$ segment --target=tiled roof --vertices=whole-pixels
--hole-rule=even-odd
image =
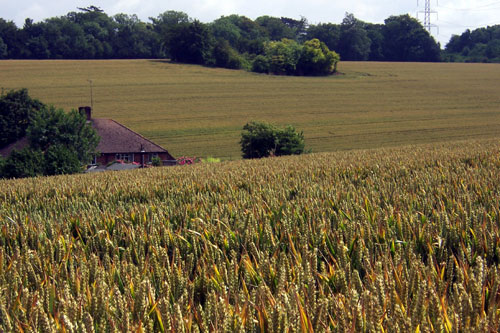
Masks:
[[[147,139],[139,134],[111,119],[107,119],[93,118],[91,121],[92,126],[100,137],[100,141],[97,147],[97,151],[104,154],[129,153],[139,153],[143,151],[147,153],[166,153],[171,157],[168,159],[174,159],[168,152],[167,150]],[[0,155],[7,157],[15,149],[20,150],[29,145],[28,137],[24,137],[0,150]]]
[[[93,127],[101,138],[97,150],[101,153],[138,153],[143,150],[149,153],[169,153],[165,149],[126,127],[113,120],[109,119],[93,118],[91,121]]]

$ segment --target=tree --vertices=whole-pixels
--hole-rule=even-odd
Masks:
[[[22,58],[25,41],[22,38],[20,29],[18,29],[14,22],[10,21],[6,21],[0,17],[0,38],[2,38],[4,44],[6,45],[8,53],[6,58],[17,59]]]
[[[304,140],[303,133],[297,133],[294,127],[288,126],[283,129],[279,129],[267,123],[261,122],[251,122],[244,125],[240,142],[243,158],[258,158],[267,157],[272,155],[277,156],[300,154],[304,152]]]
[[[338,50],[338,46],[340,39],[340,26],[336,24],[328,23],[324,24],[320,23],[321,24],[310,26],[307,31],[307,39],[311,40],[312,39],[318,39],[325,43],[327,47],[331,50]]]
[[[66,113],[61,109],[57,109],[52,106],[41,109],[36,115],[29,126],[27,133],[31,148],[40,150],[46,154],[49,152],[55,152],[53,146],[59,146],[55,151],[59,152],[62,146],[74,154],[82,166],[90,161],[99,141],[99,137],[93,128],[86,121],[86,117],[75,110]]]
[[[39,175],[50,175],[74,173],[82,170],[82,166],[87,164],[95,152],[99,139],[96,132],[86,121],[86,117],[75,110],[66,113],[61,109],[56,109],[52,106],[48,107],[42,104],[39,110],[30,117],[26,134],[29,140],[29,146],[19,151],[14,150],[6,160],[2,162],[1,177],[10,178],[31,177]],[[21,92],[27,94],[24,88]]]
[[[301,51],[302,47],[296,41],[288,39],[284,39],[281,41],[273,41],[265,43],[265,53],[269,63],[269,72],[275,74],[279,74],[294,75],[296,72],[296,68]]]
[[[440,61],[440,47],[430,34],[426,31],[418,20],[407,15],[392,16],[385,20],[385,24],[383,28],[384,42],[383,53],[384,51],[385,60],[390,61],[426,61],[424,62]]]
[[[167,37],[168,50],[172,60],[178,62],[197,64],[206,64],[210,58],[210,53],[212,45],[212,37],[207,26],[199,21],[196,20],[191,23],[182,23],[175,26]]]
[[[288,125],[283,130],[277,130],[277,140],[276,151],[273,153],[277,156],[292,155],[298,155],[303,153],[305,145],[304,139],[303,132],[298,133],[293,126]]]
[[[70,174],[76,173],[82,170],[82,162],[79,160],[77,151],[66,145],[60,144],[55,144],[50,146],[45,152],[44,157],[44,174],[47,175]]]
[[[336,71],[337,64],[341,57],[333,51],[329,50],[326,44],[317,39],[313,39],[305,42],[302,48],[300,57],[297,64],[297,72],[302,75],[328,75]]]
[[[6,45],[1,37],[0,38],[0,59],[4,59],[7,58],[8,54],[8,49],[7,45]]]
[[[222,39],[217,42],[213,50],[213,57],[215,61],[215,66],[218,67],[233,69],[240,69],[242,66],[242,60],[240,56],[237,51],[232,48],[226,40]]]
[[[0,170],[0,178],[19,178],[40,176],[44,174],[44,157],[42,152],[38,150],[34,150],[28,147],[18,151],[16,150],[12,151],[8,158],[3,162],[3,166]]]
[[[27,129],[34,115],[44,107],[43,103],[30,97],[27,89],[21,89],[16,91],[9,91],[7,94],[0,97],[0,148],[4,147],[24,137]]]
[[[242,155],[245,159],[268,157],[275,150],[277,142],[276,132],[275,127],[267,123],[255,122],[251,122],[244,125],[240,142],[243,155]]]
[[[383,49],[384,37],[382,31],[384,26],[380,24],[367,24],[366,27],[367,35],[371,42],[370,47],[370,52],[368,60],[371,61],[380,61],[384,60]]]
[[[244,16],[234,15],[229,16],[223,16],[213,22],[210,26],[214,37],[218,40],[226,40],[230,45],[234,49],[241,53],[255,54],[259,54],[263,52],[263,45],[266,40],[266,30],[260,26],[255,22]]]
[[[341,32],[339,45],[337,50],[344,60],[348,60],[363,61],[368,59],[371,49],[371,41],[367,33],[365,23],[355,18],[353,14],[347,13],[340,27]]]
[[[295,39],[297,33],[291,27],[286,24],[279,18],[267,16],[261,16],[254,21],[261,26],[266,32],[267,37],[271,40],[275,41],[279,41],[285,38],[290,39]]]
[[[263,55],[259,55],[254,58],[254,59],[252,63],[252,71],[258,73],[268,73],[269,71],[269,62],[267,57]]]

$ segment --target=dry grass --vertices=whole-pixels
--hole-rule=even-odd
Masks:
[[[134,60],[113,61],[0,61],[0,85],[6,88],[28,87],[33,95],[44,101],[68,109],[89,103],[89,78],[94,81],[95,116],[114,118],[167,148],[174,156],[187,155],[240,158],[238,143],[242,126],[249,120],[265,120],[279,125],[292,124],[304,131],[307,145],[317,152],[435,142],[463,139],[499,137],[500,130],[500,66],[493,64],[426,64],[404,63],[341,63],[340,70],[345,74],[326,78],[276,77],[243,72],[172,64],[160,61]]]
[[[489,141],[317,154],[304,156],[87,175],[0,181],[0,331],[87,332],[298,332],[499,332],[500,240],[500,141]]]

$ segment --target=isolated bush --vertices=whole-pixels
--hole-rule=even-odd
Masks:
[[[242,136],[240,141],[243,158],[259,158],[271,156],[278,156],[300,154],[304,152],[304,140],[303,133],[297,133],[294,127],[289,125],[283,129],[279,129],[272,125],[264,122],[251,122],[246,124],[243,128]]]
[[[162,165],[162,161],[160,157],[156,156],[154,156],[153,158],[152,156],[151,162],[153,166],[157,167]]]

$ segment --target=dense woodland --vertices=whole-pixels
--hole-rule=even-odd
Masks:
[[[297,19],[262,16],[254,20],[238,15],[224,16],[208,24],[189,17],[185,12],[167,11],[143,23],[136,15],[118,14],[111,17],[93,5],[87,8],[81,8],[64,16],[49,18],[39,23],[27,18],[22,28],[17,27],[15,23],[0,18],[0,59],[120,59],[143,58],[169,58],[174,61],[230,68],[243,68],[260,72],[272,72],[278,74],[327,74],[335,69],[339,54],[342,60],[367,61],[424,61],[429,62],[446,61],[498,62],[500,58],[500,25],[465,32],[460,36],[453,36],[443,51],[440,46],[417,20],[407,15],[388,17],[383,24],[373,24],[362,21],[347,13],[341,24],[327,23],[309,24],[306,18]],[[312,40],[307,51],[303,49],[305,43]],[[316,61],[311,68],[310,61]]]

